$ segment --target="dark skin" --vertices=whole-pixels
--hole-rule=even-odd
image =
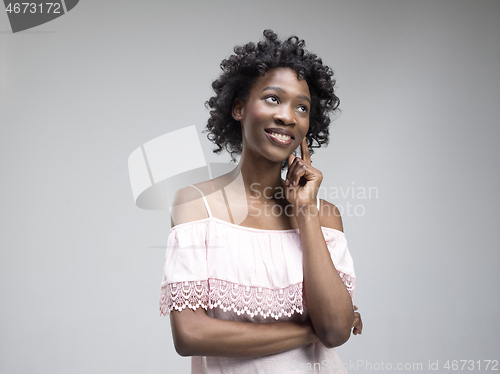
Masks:
[[[322,178],[321,172],[311,166],[310,155],[305,139],[309,126],[310,93],[306,81],[298,80],[295,71],[285,68],[279,68],[270,71],[255,83],[246,102],[237,99],[233,106],[233,117],[241,123],[243,138],[243,150],[239,164],[233,171],[214,180],[217,192],[212,194],[210,183],[206,182],[197,185],[205,194],[214,216],[222,216],[225,208],[220,190],[224,188],[231,205],[246,204],[248,215],[239,225],[272,230],[299,228],[303,253],[304,289],[310,320],[303,322],[283,322],[261,323],[227,321],[209,317],[203,308],[192,310],[188,308],[171,312],[171,323],[175,346],[178,353],[185,356],[255,357],[282,352],[312,343],[321,343],[328,347],[339,346],[347,340],[353,327],[353,334],[361,333],[362,323],[348,293],[333,264],[320,226],[333,228],[342,231],[342,222],[335,205],[321,200],[320,212],[316,207],[316,197]],[[191,188],[179,190],[173,205],[172,216],[173,223],[178,224],[207,217],[204,204],[197,191]],[[255,211],[263,208],[267,204],[289,207],[292,214],[284,214],[277,216],[254,215]],[[284,144],[272,140],[266,132],[270,128],[279,128],[290,132],[291,138],[282,138]],[[286,181],[281,180],[281,162],[288,158],[289,166]],[[281,189],[286,194],[285,198],[266,198],[263,192],[273,196]],[[246,197],[232,192],[236,183],[246,192]],[[302,157],[295,157],[292,153],[300,144]]]
[[[334,266],[324,240],[321,228],[321,218],[316,206],[316,197],[323,177],[320,171],[311,166],[310,154],[305,137],[301,143],[301,158],[290,155],[288,159],[288,173],[285,181],[286,191],[286,198],[294,208],[294,214],[300,230],[303,253],[303,263],[305,295],[310,317],[316,332],[324,344],[328,346],[337,346],[343,326],[348,324],[355,329],[356,334],[361,333],[362,329],[360,313],[345,313],[352,307],[351,300],[339,275]]]

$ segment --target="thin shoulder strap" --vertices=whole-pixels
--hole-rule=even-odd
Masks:
[[[201,190],[193,185],[190,185],[190,187],[192,187],[199,191],[202,196],[207,212],[210,218],[211,216],[212,218],[212,214],[206,199],[205,196]]]
[[[221,190],[225,203],[229,218],[230,218],[230,222],[234,224],[234,220],[231,212],[226,194],[224,188],[221,189]],[[212,191],[212,193],[215,193],[214,183],[212,179],[210,180]]]
[[[317,206],[318,212],[320,209],[320,200],[318,196],[317,198]]]

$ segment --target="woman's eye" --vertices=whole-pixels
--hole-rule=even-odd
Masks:
[[[270,96],[266,98],[266,101],[273,103],[278,103],[278,101],[277,97],[273,96]]]
[[[308,109],[305,105],[301,105],[297,108],[299,108],[299,110],[305,113],[309,112],[308,111]]]

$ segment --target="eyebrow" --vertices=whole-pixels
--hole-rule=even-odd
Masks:
[[[275,86],[267,86],[261,91],[271,90],[275,90],[279,91],[283,93],[287,93],[281,87]],[[305,100],[310,104],[311,104],[311,101],[307,96],[300,94],[296,96],[299,98]]]

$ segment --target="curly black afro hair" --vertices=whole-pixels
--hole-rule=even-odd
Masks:
[[[309,130],[306,136],[310,153],[314,153],[313,148],[318,148],[329,142],[329,132],[330,116],[339,106],[339,99],[334,92],[335,82],[332,69],[322,63],[320,58],[304,49],[305,42],[294,35],[283,41],[279,40],[277,34],[270,30],[265,30],[263,34],[265,39],[257,44],[250,42],[242,46],[235,46],[233,55],[221,62],[222,74],[211,84],[216,94],[205,103],[210,110],[210,117],[204,132],[208,132],[207,137],[217,146],[213,153],[220,153],[224,148],[230,153],[232,161],[236,161],[235,155],[242,154],[242,133],[239,124],[232,116],[232,107],[236,98],[240,98],[244,103],[248,98],[250,91],[257,79],[265,74],[269,70],[280,67],[292,68],[297,74],[298,79],[305,79],[308,85],[311,96],[311,107],[309,121]]]

